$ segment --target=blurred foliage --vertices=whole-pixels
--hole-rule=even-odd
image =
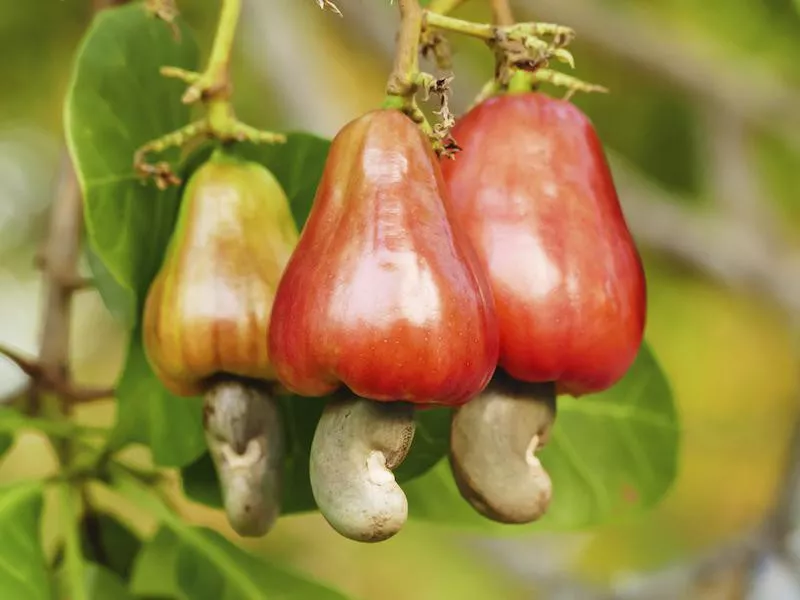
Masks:
[[[650,288],[648,337],[673,386],[685,430],[678,480],[668,499],[653,512],[595,530],[578,567],[598,579],[631,569],[651,568],[695,550],[734,536],[760,520],[772,504],[781,479],[790,427],[798,412],[792,333],[785,315],[756,296],[721,287],[651,252],[645,256]],[[463,541],[416,523],[395,540],[376,546],[358,546],[336,537],[318,515],[285,519],[263,544],[253,545],[275,560],[284,560],[361,598],[523,598],[522,589],[463,549]],[[657,70],[626,64],[604,48],[579,41],[575,46],[579,77],[610,86],[612,95],[579,97],[576,102],[590,114],[606,144],[629,159],[663,187],[706,209],[703,154],[706,132],[699,117],[703,99],[679,88]],[[62,135],[61,104],[73,55],[92,11],[89,0],[6,2],[0,3],[0,79],[0,132],[22,122],[31,123],[57,138]],[[796,0],[661,0],[594,0],[608,10],[643,14],[676,40],[694,41],[727,66],[746,65],[774,74],[790,86],[800,86],[800,11]],[[294,53],[306,53],[311,41],[324,50],[313,58],[330,94],[318,100],[350,114],[380,100],[387,63],[347,26],[347,15],[369,0],[338,0],[346,19],[315,12],[313,21],[287,23],[296,34]],[[798,131],[757,128],[752,133],[752,159],[765,186],[764,202],[775,207],[800,248],[800,155],[790,136]],[[262,127],[282,124],[282,107],[292,103],[293,81],[267,80],[262,67],[239,52],[235,65],[237,102],[242,117]],[[106,326],[99,340],[80,340],[91,349],[77,366],[78,375],[113,381],[121,366],[118,331]],[[50,458],[27,438],[17,442],[0,469],[1,481],[21,479],[48,467]],[[178,2],[207,52],[217,2]],[[457,68],[463,64],[490,76],[492,59],[479,42],[457,41]],[[27,239],[25,260],[0,255],[0,263],[21,278],[33,278],[29,258],[40,240]],[[0,181],[0,209],[11,210],[21,193]],[[462,16],[485,19],[488,13],[476,0],[458,12]],[[189,504],[183,506],[194,518],[212,519],[206,510]],[[0,333],[15,316],[13,311],[0,320]],[[284,8],[276,1],[272,8],[281,19]],[[384,17],[392,20],[394,9],[386,6]],[[36,301],[18,310],[33,311]],[[529,0],[534,15],[537,0]],[[358,68],[345,62],[356,58]],[[461,107],[470,99],[456,99]]]

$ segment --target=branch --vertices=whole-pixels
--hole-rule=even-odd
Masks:
[[[62,400],[64,413],[68,413],[73,404],[109,398],[114,395],[114,390],[82,387],[74,384],[69,373],[70,319],[73,294],[81,289],[85,279],[78,274],[83,216],[80,192],[74,172],[65,153],[60,181],[51,213],[47,238],[38,262],[43,274],[45,297],[39,353],[37,358],[27,358],[14,350],[0,344],[0,354],[17,365],[31,380],[28,388],[15,396],[27,395],[29,401],[28,412],[36,415],[39,411],[39,403],[42,393],[53,393]]]
[[[696,267],[729,285],[757,289],[790,313],[800,310],[800,278],[790,275],[800,271],[800,255],[772,235],[756,228],[752,222],[718,214],[706,214],[684,208],[689,201],[679,199],[649,182],[618,155],[609,153],[625,214],[632,231],[639,242]]]
[[[490,0],[493,18],[493,23],[499,26],[507,26],[512,25],[515,21],[512,9],[508,0]]]
[[[597,45],[629,62],[640,66],[700,97],[707,102],[749,122],[762,124],[782,133],[793,130],[795,143],[800,143],[800,90],[787,85],[757,62],[748,65],[739,60],[721,60],[710,57],[707,48],[665,28],[662,24],[637,15],[632,11],[606,8],[606,4],[588,0],[535,0],[536,17],[568,23],[580,33],[581,40]],[[532,3],[527,0],[512,0],[512,5],[519,17],[528,21]]]
[[[43,254],[43,278],[45,293],[45,303],[38,364],[44,379],[51,381],[65,381],[69,379],[69,364],[70,318],[73,288],[63,283],[80,279],[77,266],[79,260],[83,217],[83,208],[77,179],[67,156],[62,162],[62,174],[55,201],[52,207],[47,237]]]

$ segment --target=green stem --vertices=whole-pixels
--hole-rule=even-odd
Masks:
[[[484,23],[479,23],[451,17],[426,10],[424,14],[425,25],[431,27],[477,38],[486,41],[493,41],[497,36],[497,26]],[[508,36],[521,38],[526,37],[537,37],[551,35],[562,35],[574,33],[570,28],[551,23],[527,22],[500,27]]]
[[[401,19],[400,30],[393,68],[387,83],[386,90],[387,97],[384,106],[408,111],[412,109],[416,87],[416,79],[419,72],[419,58],[420,36],[422,28],[423,13],[418,0],[398,0]]]
[[[487,41],[495,39],[495,30],[494,26],[487,24],[468,21],[451,17],[428,10],[425,13],[425,22],[427,26],[436,28],[473,37]]]
[[[223,0],[216,33],[212,47],[205,75],[209,80],[205,82],[207,97],[207,117],[209,130],[220,137],[228,137],[237,122],[231,102],[232,88],[230,80],[230,59],[237,26],[241,11],[241,0]]]
[[[206,72],[212,76],[216,83],[227,88],[229,87],[229,72],[230,58],[237,26],[241,11],[241,0],[223,0],[216,33],[212,47]],[[229,96],[229,89],[224,96]]]
[[[508,93],[523,93],[530,92],[533,87],[535,79],[535,74],[519,70],[515,70],[510,78],[507,89]]]
[[[35,429],[49,436],[67,439],[72,439],[76,437],[87,437],[91,435],[103,436],[108,434],[109,430],[105,428],[89,427],[77,425],[69,421],[43,419],[41,418],[27,417],[20,415],[9,415],[3,414],[0,417],[0,431],[5,432],[13,432],[23,429]]]
[[[61,486],[62,521],[64,529],[65,557],[65,564],[70,600],[88,600],[84,579],[84,564],[80,539],[79,523],[80,513],[76,490],[70,484],[65,484]]]

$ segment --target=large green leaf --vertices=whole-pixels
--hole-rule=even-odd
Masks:
[[[87,560],[102,564],[124,581],[128,580],[131,574],[134,561],[142,546],[141,541],[132,530],[115,516],[108,513],[91,511],[83,515],[80,527],[81,534],[82,552]],[[103,575],[98,578],[105,579]]]
[[[100,565],[89,563],[84,570],[84,582],[87,595],[89,600],[133,600],[133,597],[128,590],[124,580],[116,573]]]
[[[290,202],[292,212],[298,227],[302,228],[309,214],[318,185],[321,179],[330,144],[329,140],[311,134],[300,132],[292,132],[287,135],[287,143],[280,145],[264,145],[238,144],[235,149],[237,155],[264,165],[273,173],[285,191]]]
[[[8,433],[4,432],[0,432],[0,458],[10,449],[13,444],[14,440],[13,434]]]
[[[130,592],[138,597],[159,598],[169,598],[177,600],[189,600],[179,586],[176,575],[179,541],[177,537],[170,529],[162,527],[151,540],[145,543],[135,562],[129,585]]]
[[[679,423],[670,387],[648,346],[644,344],[635,363],[623,380],[607,392],[578,399],[560,397],[558,403],[558,415],[550,443],[541,453],[541,459],[553,482],[553,501],[545,518],[529,527],[495,525],[474,512],[458,493],[446,460],[439,464],[434,470],[405,487],[412,517],[467,527],[487,528],[494,531],[523,532],[532,529],[575,529],[597,524],[650,507],[663,497],[675,479],[679,446]]]
[[[73,583],[65,569],[60,571],[55,575],[55,582],[60,593],[59,598],[76,599],[76,593],[83,593],[82,599],[91,600],[133,600],[133,595],[128,591],[125,581],[118,574],[103,566],[93,563],[83,563],[80,573],[80,578]]]
[[[212,530],[190,526],[174,513],[146,488],[123,474],[116,473],[114,479],[115,489],[120,493],[160,520],[169,533],[160,532],[151,543],[156,545],[155,549],[145,548],[132,576],[132,588],[140,595],[145,588],[148,594],[174,586],[165,580],[176,581],[178,587],[186,597],[195,600],[258,600],[272,598],[291,599],[344,600],[346,596],[289,569],[257,559]],[[157,587],[146,581],[153,578],[161,580]],[[156,555],[158,561],[147,555]]]
[[[40,521],[43,503],[42,489],[40,485],[27,483],[0,488],[0,598],[18,598],[28,600],[51,600],[52,590],[45,556],[40,541]]]
[[[265,562],[243,551],[215,531],[202,528],[194,528],[190,537],[178,535],[181,541],[179,548],[177,564],[177,577],[181,589],[193,600],[217,600],[222,597],[228,600],[273,598],[305,600],[312,598],[316,600],[345,600],[345,595],[286,568]]]
[[[179,18],[180,41],[176,41],[169,26],[148,14],[141,1],[132,4],[102,11],[95,18],[78,51],[65,106],[65,123],[68,146],[84,196],[86,226],[92,256],[90,261],[101,295],[112,312],[130,318],[131,308],[141,304],[149,284],[160,263],[173,226],[178,204],[179,190],[174,187],[160,192],[153,183],[142,181],[133,170],[133,153],[143,144],[185,125],[189,119],[189,109],[179,101],[185,84],[159,75],[160,66],[171,65],[189,69],[197,68],[197,50],[191,34]],[[173,150],[160,157],[174,162],[179,154]]]
[[[125,368],[117,387],[118,406],[117,425],[112,435],[112,448],[119,448],[129,443],[141,443],[150,446],[154,460],[158,465],[179,467],[194,461],[205,450],[205,440],[202,425],[202,403],[200,399],[177,397],[166,390],[149,365],[142,346],[140,328],[132,333]]]

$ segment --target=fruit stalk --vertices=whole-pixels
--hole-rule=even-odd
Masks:
[[[206,72],[211,80],[215,82],[220,89],[229,93],[230,81],[230,56],[241,11],[241,0],[223,0],[216,33],[213,43]],[[218,97],[224,97],[225,93],[220,93]]]
[[[189,85],[182,97],[183,104],[191,104],[201,100],[205,105],[206,113],[204,117],[177,130],[166,134],[141,146],[134,154],[134,167],[140,174],[153,177],[159,188],[164,189],[170,185],[179,185],[181,181],[166,162],[147,164],[146,159],[147,154],[162,152],[171,147],[181,147],[202,136],[211,136],[223,142],[240,141],[249,141],[253,143],[282,143],[286,141],[285,135],[256,129],[238,120],[232,106],[232,85],[230,79],[230,58],[241,9],[241,0],[222,0],[222,4],[217,29],[206,69],[201,73],[168,66],[162,67],[160,72],[164,76],[182,80]]]
[[[492,41],[497,38],[498,27],[492,24],[473,22],[448,16],[429,10],[424,10],[424,25],[464,35],[487,41]],[[559,36],[564,38],[565,46],[574,36],[574,32],[571,28],[557,24],[538,22],[525,22],[500,27],[501,33],[514,37],[527,37],[536,38],[544,36]]]
[[[387,102],[390,102],[389,98],[394,98],[398,103],[386,108],[396,108],[406,111],[410,108],[415,93],[414,84],[419,71],[419,52],[423,13],[418,0],[398,0],[401,22],[393,68],[386,85]]]

